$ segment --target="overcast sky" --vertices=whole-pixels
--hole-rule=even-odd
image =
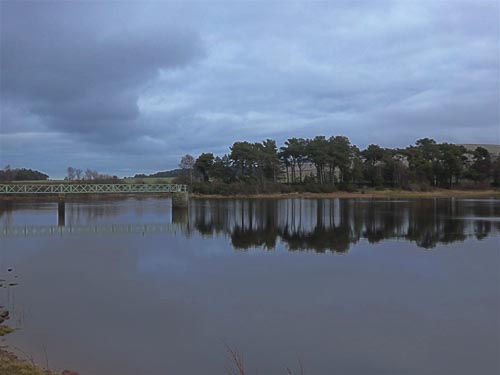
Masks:
[[[373,142],[388,147],[405,146],[424,136],[455,143],[500,143],[499,86],[500,58],[499,1],[426,1],[232,2],[37,2],[1,0],[0,168],[6,165],[39,169],[55,177],[63,177],[68,166],[96,169],[100,172],[122,176],[175,168],[182,154],[208,152],[223,155],[236,140],[260,141],[266,138],[276,139],[279,144],[291,137],[346,135],[361,149]]]

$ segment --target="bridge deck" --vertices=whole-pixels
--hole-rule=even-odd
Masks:
[[[132,193],[168,193],[187,192],[187,186],[179,184],[68,184],[19,184],[0,184],[0,195],[7,194],[109,194]]]

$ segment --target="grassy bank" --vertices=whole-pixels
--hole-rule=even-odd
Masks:
[[[2,346],[0,349],[0,375],[55,375],[42,369],[38,367],[33,363],[23,360],[14,354],[8,351],[6,347]],[[0,338],[14,331],[13,329],[6,325],[0,323]],[[9,314],[4,310],[0,310],[0,313],[5,314],[3,313]],[[4,319],[5,318],[0,318],[3,322]]]
[[[45,369],[37,364],[31,359],[23,359],[10,351],[8,347],[2,346],[0,348],[0,375],[80,375],[76,372],[71,370],[65,370],[61,372],[56,372]],[[1,331],[0,336],[11,332],[12,330],[4,329],[7,327],[3,325],[0,328]]]
[[[52,372],[39,367],[35,364],[31,362],[24,360],[20,359],[19,357],[12,353],[3,349],[0,349],[0,375],[60,375],[64,374]],[[70,372],[66,372],[66,374],[71,374]]]
[[[31,358],[23,359],[13,353],[8,346],[0,346],[0,375],[78,375],[77,372],[66,370],[60,373],[47,370],[36,364]],[[0,324],[0,333],[0,337],[6,336],[15,330],[5,324]],[[9,319],[9,312],[1,307],[0,309],[0,323],[2,323]]]
[[[65,375],[76,374],[76,373],[68,371],[61,373],[57,373],[46,370],[38,366],[32,361],[25,360],[20,358],[16,355],[9,351],[7,347],[0,347],[0,375]],[[0,325],[0,336],[3,336],[14,331],[6,325]]]
[[[80,180],[82,181],[75,180],[71,181],[51,179],[52,180],[24,180],[4,182],[0,182],[0,183],[17,184],[57,184],[80,183],[115,183],[138,184],[166,184],[173,183],[174,177],[147,177],[139,178],[130,177],[124,178],[112,179],[108,181],[94,181]]]
[[[327,199],[338,198],[353,198],[374,199],[385,198],[389,199],[404,198],[412,199],[426,198],[500,198],[500,189],[478,190],[458,190],[438,189],[426,192],[402,190],[368,190],[353,192],[339,191],[323,193],[301,192],[284,193],[228,194],[210,194],[190,193],[190,198],[201,199],[260,199],[273,198],[277,199],[282,198],[313,198],[318,199],[323,198]],[[65,195],[64,200],[68,202],[77,202],[100,201],[123,199],[132,198],[137,199],[160,198],[169,198],[170,194],[159,193],[157,194],[104,194],[100,195],[84,194],[71,194]],[[41,195],[28,194],[20,195],[0,195],[0,202],[27,201],[54,202],[58,202],[58,196],[53,194]]]
[[[140,183],[149,184],[168,184],[173,183],[174,177],[148,177],[136,178],[132,177],[130,178],[124,178],[123,177],[122,182],[129,184],[142,184]]]
[[[308,192],[298,193],[281,193],[259,194],[211,195],[199,194],[193,193],[190,197],[197,198],[223,199],[246,198],[331,198],[361,198],[368,199],[373,198],[377,199],[382,198],[392,199],[401,198],[415,199],[420,198],[490,198],[488,197],[500,198],[500,190],[456,190],[441,189],[425,192],[401,190],[369,190],[358,192],[351,192],[339,191],[327,193],[312,193]]]

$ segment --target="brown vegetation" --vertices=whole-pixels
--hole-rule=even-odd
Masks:
[[[258,194],[222,195],[215,195],[193,194],[190,197],[197,198],[223,199],[240,198],[314,198],[318,199],[323,198],[362,198],[366,199],[377,198],[416,198],[475,198],[496,197],[500,198],[500,190],[496,189],[482,190],[459,190],[439,189],[423,192],[419,191],[397,190],[389,190],[366,190],[359,192],[354,192],[338,191],[327,193],[313,193],[309,192],[297,193],[280,193]]]

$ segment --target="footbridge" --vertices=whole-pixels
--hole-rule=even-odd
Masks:
[[[0,184],[0,195],[11,194],[36,194],[40,195],[45,194],[55,194],[59,195],[72,194],[126,194],[171,193],[187,193],[187,185],[177,184],[80,184],[82,183],[75,184],[71,183],[59,184],[42,183],[38,184],[27,184],[14,183],[10,184]]]
[[[166,193],[172,195],[172,208],[187,208],[189,198],[187,185],[179,184],[104,184],[78,183],[36,183],[32,184],[24,183],[11,183],[7,184],[0,184],[0,197],[4,196],[57,196],[59,201],[58,208],[58,226],[65,226],[65,196],[72,196],[88,195],[97,196],[106,196],[133,194],[136,195],[154,195]]]
[[[29,184],[15,183],[9,184],[0,184],[0,196],[12,195],[57,195],[62,201],[66,195],[80,195],[85,194],[96,195],[137,194],[155,194],[168,193],[172,194],[173,206],[180,207],[187,206],[188,198],[188,192],[187,185],[179,184],[103,184],[69,183],[60,184],[44,183]]]

